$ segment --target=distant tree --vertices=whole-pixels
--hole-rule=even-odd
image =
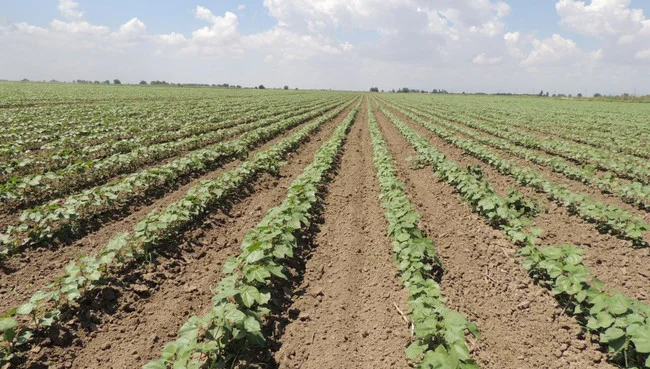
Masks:
[[[296,88],[295,86],[295,90],[298,90],[297,86]]]
[[[538,95],[539,96],[544,96],[544,92],[542,89]]]
[[[121,81],[118,79],[114,79],[113,82],[113,84],[117,85],[121,84]]]
[[[261,89],[265,89],[265,87],[262,83],[261,86],[260,84],[258,88]]]
[[[100,84],[100,81],[96,80],[92,83],[96,84]]]
[[[20,81],[22,82],[29,82],[29,79],[25,78]]]
[[[108,80],[106,80],[101,83],[105,84],[110,84],[110,81]]]
[[[598,93],[596,93],[592,96],[595,98],[602,97],[602,94]]]
[[[288,90],[289,88],[288,84],[287,86],[286,84],[284,87],[284,90]]]
[[[147,82],[144,80],[142,80],[138,83],[141,85],[147,85]]]
[[[371,87],[370,90],[370,92],[379,92],[379,89],[376,87]]]
[[[384,93],[384,90],[382,88],[381,92]]]
[[[553,93],[552,97],[556,97],[558,95],[554,94]]]
[[[579,92],[576,96],[579,98],[582,98],[584,96],[580,93]]]
[[[545,95],[547,97],[549,97],[549,92],[546,92]]]
[[[438,92],[438,90],[437,89],[433,89],[432,92],[432,93],[437,94]]]
[[[240,85],[236,85],[236,88],[242,88],[242,86]]]

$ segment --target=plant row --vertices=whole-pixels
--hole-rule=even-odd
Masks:
[[[572,307],[571,313],[587,322],[584,328],[590,332],[598,335],[600,344],[607,349],[611,360],[628,368],[650,367],[649,355],[650,351],[650,307],[638,301],[606,288],[596,279],[592,277],[580,258],[580,251],[573,246],[566,245],[562,247],[537,247],[535,243],[539,230],[527,228],[531,214],[521,213],[516,204],[509,204],[507,200],[495,193],[488,183],[470,170],[462,168],[455,163],[448,160],[421,136],[389,112],[382,108],[384,112],[416,150],[441,178],[453,186],[470,206],[491,224],[502,230],[515,244],[522,247],[522,253],[525,257],[524,265],[541,284],[550,287],[558,302],[564,307]],[[498,225],[494,223],[494,212],[500,213]]]
[[[570,164],[561,158],[556,156],[552,157],[533,150],[520,147],[500,138],[482,135],[461,126],[443,121],[436,116],[410,107],[410,111],[427,118],[444,127],[460,133],[478,142],[509,153],[539,165],[546,166],[570,179],[595,187],[605,194],[615,193],[625,202],[646,210],[650,210],[650,186],[635,181],[628,183],[621,182],[611,175],[598,176],[593,168],[581,167]]]
[[[501,173],[513,177],[519,184],[530,187],[539,192],[544,193],[553,201],[568,208],[571,213],[579,215],[583,219],[595,224],[599,231],[610,233],[624,239],[630,240],[635,246],[647,246],[643,233],[650,228],[640,217],[634,216],[625,210],[613,205],[608,205],[593,199],[582,193],[572,193],[565,187],[548,180],[539,172],[529,167],[524,168],[509,160],[504,159],[474,141],[450,133],[443,128],[433,124],[408,111],[392,105],[399,111],[438,136],[498,170]]]
[[[526,134],[504,125],[492,125],[488,123],[464,119],[462,124],[494,135],[505,139],[515,144],[533,149],[541,150],[549,154],[560,156],[581,165],[592,165],[597,169],[613,173],[622,178],[639,181],[650,185],[650,165],[643,159],[617,153],[611,153],[606,150],[600,150],[584,145],[578,146],[557,140],[542,140],[530,134]]]
[[[202,173],[237,158],[245,158],[254,148],[296,126],[321,114],[325,107],[314,111],[295,116],[277,123],[261,127],[246,133],[236,140],[221,143],[205,149],[194,151],[187,155],[162,166],[141,171],[104,185],[92,188],[64,199],[56,200],[45,205],[26,210],[22,213],[19,224],[9,227],[6,234],[2,235],[4,246],[0,251],[0,255],[6,256],[25,246],[40,243],[54,238],[69,239],[84,231],[85,225],[101,216],[123,209],[161,193],[183,181],[191,174]],[[346,106],[342,105],[333,111],[321,117],[319,121],[327,120],[339,114]]]
[[[140,147],[175,141],[195,135],[200,135],[246,123],[295,111],[298,107],[302,109],[313,108],[324,103],[300,104],[294,102],[290,105],[270,106],[266,100],[263,104],[259,104],[240,109],[231,108],[226,110],[222,115],[219,123],[204,122],[188,124],[171,131],[160,131],[165,127],[155,127],[158,131],[142,131],[127,138],[117,137],[118,139],[105,139],[98,145],[84,145],[77,148],[64,147],[54,151],[50,150],[36,155],[23,155],[18,159],[8,160],[0,164],[0,176],[10,174],[14,176],[21,174],[37,174],[37,172],[54,171],[77,162],[101,159],[114,154],[124,154],[135,150]]]
[[[461,369],[478,368],[476,362],[470,358],[470,354],[465,337],[466,330],[479,339],[479,334],[476,326],[459,313],[444,307],[446,299],[441,293],[440,286],[435,280],[437,269],[442,271],[442,266],[435,252],[433,242],[425,236],[418,227],[420,216],[411,203],[405,192],[403,183],[399,180],[393,165],[393,161],[372,111],[369,106],[368,118],[377,179],[380,185],[382,206],[389,224],[388,236],[392,239],[394,258],[399,266],[403,282],[409,292],[409,312],[413,320],[414,331],[416,338],[409,346],[406,351],[408,358],[417,362],[419,368],[438,368]]]
[[[242,241],[240,255],[227,261],[223,268],[224,277],[216,289],[211,310],[202,316],[193,316],[181,327],[177,339],[165,346],[159,359],[144,365],[144,369],[155,369],[173,367],[179,368],[220,367],[234,366],[239,355],[253,345],[264,345],[266,340],[262,332],[264,317],[270,313],[269,302],[273,297],[272,285],[275,279],[286,279],[285,260],[293,257],[298,244],[296,237],[310,226],[327,173],[331,170],[342,147],[348,131],[357,113],[358,104],[335,130],[331,138],[318,149],[312,161],[289,187],[288,193],[282,204],[271,209],[260,223],[249,231]]]
[[[154,211],[138,222],[132,235],[121,233],[112,238],[104,249],[94,256],[85,256],[71,262],[66,268],[65,274],[57,278],[54,282],[33,294],[29,301],[6,313],[0,321],[0,362],[10,360],[16,352],[17,347],[28,343],[33,334],[34,329],[38,330],[52,326],[66,308],[73,306],[90,291],[105,283],[109,273],[134,260],[149,260],[155,255],[156,247],[166,242],[172,242],[191,225],[199,221],[216,208],[234,201],[244,188],[262,173],[276,173],[283,164],[282,159],[316,132],[329,118],[324,117],[309,124],[285,138],[267,150],[255,153],[253,157],[232,170],[224,173],[216,180],[206,181],[190,189],[185,196],[162,211]],[[351,118],[357,112],[355,108],[345,120],[345,127],[349,126]],[[298,189],[300,183],[296,182],[292,188]]]
[[[289,119],[297,114],[305,114],[305,110],[293,112],[234,127],[184,139],[178,141],[144,147],[128,153],[115,155],[102,159],[76,163],[56,172],[30,175],[20,178],[13,178],[0,186],[0,199],[9,206],[15,207],[41,201],[45,199],[64,195],[84,187],[105,181],[118,175],[123,174],[177,155],[183,151],[193,150],[213,144],[234,136],[264,127],[283,119]],[[341,103],[335,102],[319,108],[314,112],[322,113]]]

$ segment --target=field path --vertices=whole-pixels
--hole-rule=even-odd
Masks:
[[[408,368],[404,350],[410,342],[410,331],[393,304],[405,311],[408,292],[401,286],[397,268],[392,259],[392,246],[386,235],[387,226],[379,200],[379,188],[375,176],[367,119],[367,110],[364,103],[349,134],[337,176],[331,184],[324,205],[323,222],[313,244],[317,245],[306,265],[302,288],[306,292],[295,300],[290,309],[299,311],[295,320],[288,324],[281,340],[282,347],[276,354],[276,360],[280,368]]]

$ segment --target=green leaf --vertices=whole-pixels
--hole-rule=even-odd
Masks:
[[[260,299],[260,293],[258,289],[256,287],[247,285],[249,286],[243,286],[240,291],[240,295],[243,302],[245,306],[250,308],[254,303]]]
[[[621,315],[627,312],[629,307],[629,303],[627,299],[622,295],[618,294],[611,297],[609,303],[609,311],[614,315]]]
[[[16,309],[16,313],[20,315],[27,315],[31,314],[35,307],[36,306],[32,303],[26,303],[21,305]]]
[[[16,319],[12,318],[3,318],[1,319],[0,320],[0,332],[4,332],[15,328],[19,325]]]
[[[265,256],[263,251],[261,250],[256,250],[249,254],[246,259],[246,262],[250,264],[256,263],[258,261],[264,258]]]
[[[423,343],[422,344],[420,340],[416,340],[410,344],[406,350],[406,354],[408,358],[409,359],[413,361],[417,359],[428,347],[428,345]]]
[[[646,326],[642,326],[637,329],[634,329],[631,333],[629,329],[628,330],[631,336],[631,340],[634,344],[637,352],[642,353],[650,353],[650,328]]]
[[[613,341],[624,336],[626,332],[619,328],[614,327],[610,327],[604,332],[603,337],[609,342]]]
[[[257,332],[261,331],[261,326],[257,319],[256,319],[252,316],[247,316],[244,320],[244,328],[249,332]]]
[[[156,361],[150,362],[143,366],[142,369],[167,369],[167,365],[165,364],[163,360],[160,360]]]

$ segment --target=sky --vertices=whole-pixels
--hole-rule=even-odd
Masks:
[[[77,0],[0,0],[0,79],[63,80],[85,79],[92,80],[118,79],[130,83],[155,80],[192,83],[226,83],[250,86],[317,88],[352,90],[365,90],[374,86],[387,90],[405,87],[430,90],[443,89],[453,92],[497,92],[536,93],[541,90],[566,94],[621,93],[650,94],[650,0],[256,0]]]

